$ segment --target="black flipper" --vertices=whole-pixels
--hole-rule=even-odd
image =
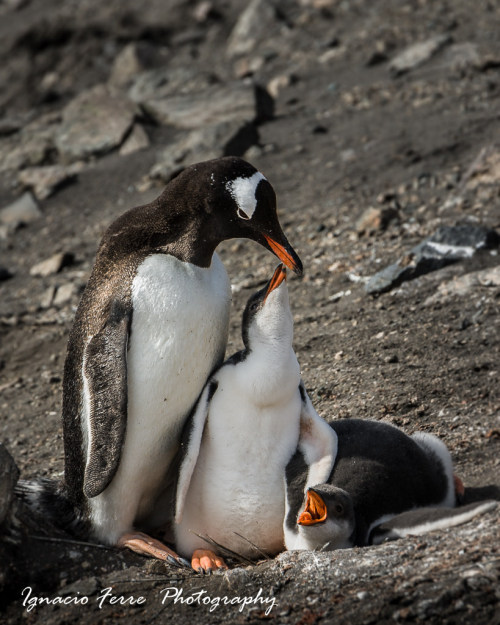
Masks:
[[[89,342],[85,351],[85,362],[84,373],[89,389],[91,399],[89,409],[90,444],[84,478],[84,494],[89,498],[99,495],[109,485],[117,470],[125,437],[127,417],[127,351],[132,312],[131,308],[116,299],[112,304],[106,324]]]

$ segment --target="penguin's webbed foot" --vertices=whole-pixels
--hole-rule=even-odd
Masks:
[[[212,550],[198,549],[192,553],[191,564],[192,568],[196,571],[203,574],[205,573],[210,575],[214,570],[222,569],[226,569],[228,568],[222,557],[218,556]]]
[[[120,537],[117,543],[117,547],[127,548],[139,554],[144,555],[168,562],[177,566],[190,568],[189,562],[182,558],[172,550],[160,541],[142,532],[127,532]]]

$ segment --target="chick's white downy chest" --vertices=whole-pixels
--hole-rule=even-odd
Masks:
[[[252,549],[234,533],[237,532],[269,552],[276,553],[283,547],[283,518],[285,511],[284,479],[286,466],[298,444],[299,434],[300,397],[298,390],[289,401],[260,409],[248,404],[224,385],[215,395],[203,436],[199,455],[186,500],[181,526],[177,528],[178,546],[185,554],[195,547],[199,541],[193,532],[203,535],[207,534],[224,545],[241,553],[252,555]]]

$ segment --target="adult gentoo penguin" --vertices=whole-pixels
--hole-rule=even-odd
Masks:
[[[225,269],[214,250],[221,241],[236,237],[252,239],[270,250],[298,274],[302,271],[301,262],[285,237],[278,222],[274,189],[264,176],[243,159],[228,157],[192,165],[171,181],[160,196],[149,204],[131,209],[112,223],[101,241],[91,275],[78,308],[69,340],[63,380],[63,411],[65,466],[63,492],[89,526],[90,536],[106,544],[124,546],[162,559],[175,554],[161,543],[134,529],[148,530],[153,524],[166,522],[154,513],[157,499],[172,477],[169,467],[177,451],[182,426],[212,370],[222,361],[227,340],[230,287]]]
[[[435,507],[443,508],[441,519],[444,527],[456,524],[449,510],[455,506],[463,486],[453,473],[451,456],[444,443],[431,434],[419,432],[410,437],[394,426],[376,421],[355,419],[341,419],[330,423],[337,439],[337,453],[332,471],[326,483],[305,487],[307,472],[307,460],[297,453],[287,467],[287,498],[289,507],[285,522],[286,545],[288,549],[333,549],[371,544],[374,540],[373,529],[402,513],[419,509],[421,514],[408,515],[386,528],[403,526],[408,530],[413,523],[421,525],[426,513],[429,521],[436,519]],[[433,507],[432,513],[427,507]]]
[[[280,264],[268,285],[249,299],[243,315],[242,332],[245,349],[233,356],[210,378],[186,427],[183,445],[184,455],[179,474],[176,505],[175,544],[180,554],[191,558],[193,568],[207,570],[225,567],[223,561],[200,536],[207,536],[227,548],[247,557],[261,557],[252,544],[271,555],[284,548],[283,521],[285,510],[285,468],[298,447],[308,462],[305,485],[315,484],[326,479],[330,473],[335,452],[333,430],[314,411],[301,382],[299,366],[292,347],[293,321],[289,306],[285,269]]]

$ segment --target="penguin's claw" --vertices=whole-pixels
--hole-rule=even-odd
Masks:
[[[170,555],[169,554],[166,558],[166,562],[169,564],[178,568],[182,568],[183,565],[180,563],[180,559],[181,558],[177,559]]]
[[[178,566],[184,566],[184,563],[180,563],[181,558],[175,552],[158,540],[153,538],[142,532],[127,532],[121,536],[117,542],[117,546],[123,548],[127,548],[137,553],[151,557],[174,564]]]
[[[222,557],[209,550],[198,549],[193,552],[191,561],[191,565],[194,570],[201,573],[212,574],[213,570],[224,569],[228,568]]]

